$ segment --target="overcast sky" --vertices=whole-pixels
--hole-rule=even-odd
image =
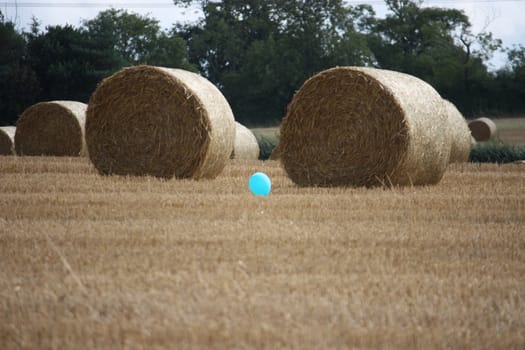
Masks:
[[[152,1],[126,0],[105,1],[99,0],[82,1],[78,0],[44,0],[22,1],[9,0],[0,2],[0,9],[7,19],[14,21],[21,28],[27,28],[32,16],[36,17],[44,26],[70,24],[74,26],[80,25],[82,20],[94,18],[101,11],[112,6],[116,8],[125,8],[129,11],[148,15],[159,20],[162,28],[171,28],[173,23],[190,22],[199,18],[200,14],[197,8],[178,8],[174,6],[171,0],[156,0]],[[520,44],[525,45],[525,21],[523,17],[525,13],[525,0],[467,0],[463,1],[449,0],[426,0],[423,5],[428,6],[451,7],[464,10],[473,25],[473,31],[477,32],[485,28],[493,33],[495,37],[502,39],[505,47]],[[379,17],[384,16],[386,9],[383,0],[358,1],[350,0],[350,4],[365,3],[373,5]],[[492,69],[497,68],[503,65],[505,61],[505,54],[500,54],[491,61]]]

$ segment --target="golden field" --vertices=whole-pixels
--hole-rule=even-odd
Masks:
[[[276,161],[230,162],[218,179],[206,181],[168,180],[149,178],[105,177],[98,175],[87,159],[63,158],[0,157],[0,349],[152,349],[221,348],[315,349],[332,348],[379,349],[524,349],[525,341],[525,165],[452,165],[438,186],[394,189],[296,188]],[[274,189],[268,198],[256,198],[248,191],[247,180],[254,171],[264,171],[272,178]]]

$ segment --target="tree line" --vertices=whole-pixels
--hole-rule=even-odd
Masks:
[[[410,73],[430,83],[443,97],[453,101],[467,117],[483,114],[516,115],[525,112],[525,46],[504,48],[502,42],[487,31],[474,33],[469,19],[461,10],[436,7],[424,7],[421,0],[385,0],[388,11],[385,17],[379,18],[370,5],[348,5],[344,0],[174,0],[174,6],[199,6],[203,14],[200,20],[187,24],[176,24],[168,30],[162,29],[156,19],[119,9],[109,9],[75,27],[70,25],[42,27],[35,18],[27,31],[21,31],[0,13],[0,125],[14,124],[22,111],[31,104],[45,100],[67,99],[87,102],[91,94],[102,79],[127,66],[145,64],[187,69],[202,74],[219,87],[230,103],[237,119],[248,126],[277,124],[285,114],[287,104],[304,81],[317,72],[335,66],[364,65]],[[509,64],[495,72],[488,69],[488,62],[497,51],[506,51]]]

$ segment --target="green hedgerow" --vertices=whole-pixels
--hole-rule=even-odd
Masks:
[[[525,160],[525,146],[508,145],[500,142],[489,142],[487,143],[480,143],[473,146],[470,155],[470,162],[483,163],[509,163],[521,160]]]
[[[279,130],[252,130],[256,138],[259,145],[260,150],[259,159],[262,160],[268,160],[273,150],[277,145],[279,141]]]

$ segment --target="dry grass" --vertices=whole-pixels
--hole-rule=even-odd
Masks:
[[[498,139],[506,143],[518,145],[525,146],[525,118],[524,117],[520,118],[498,118],[493,120],[497,126],[497,135]]]
[[[386,190],[382,189],[301,188],[293,185],[277,162],[231,161],[222,174],[214,181],[160,180],[156,178],[100,177],[86,159],[0,157],[0,349],[163,348],[420,348],[524,349],[525,343],[525,232],[525,166],[460,164],[451,166],[438,186]],[[274,183],[271,197],[257,199],[247,191],[247,178],[255,170],[267,171]]]

